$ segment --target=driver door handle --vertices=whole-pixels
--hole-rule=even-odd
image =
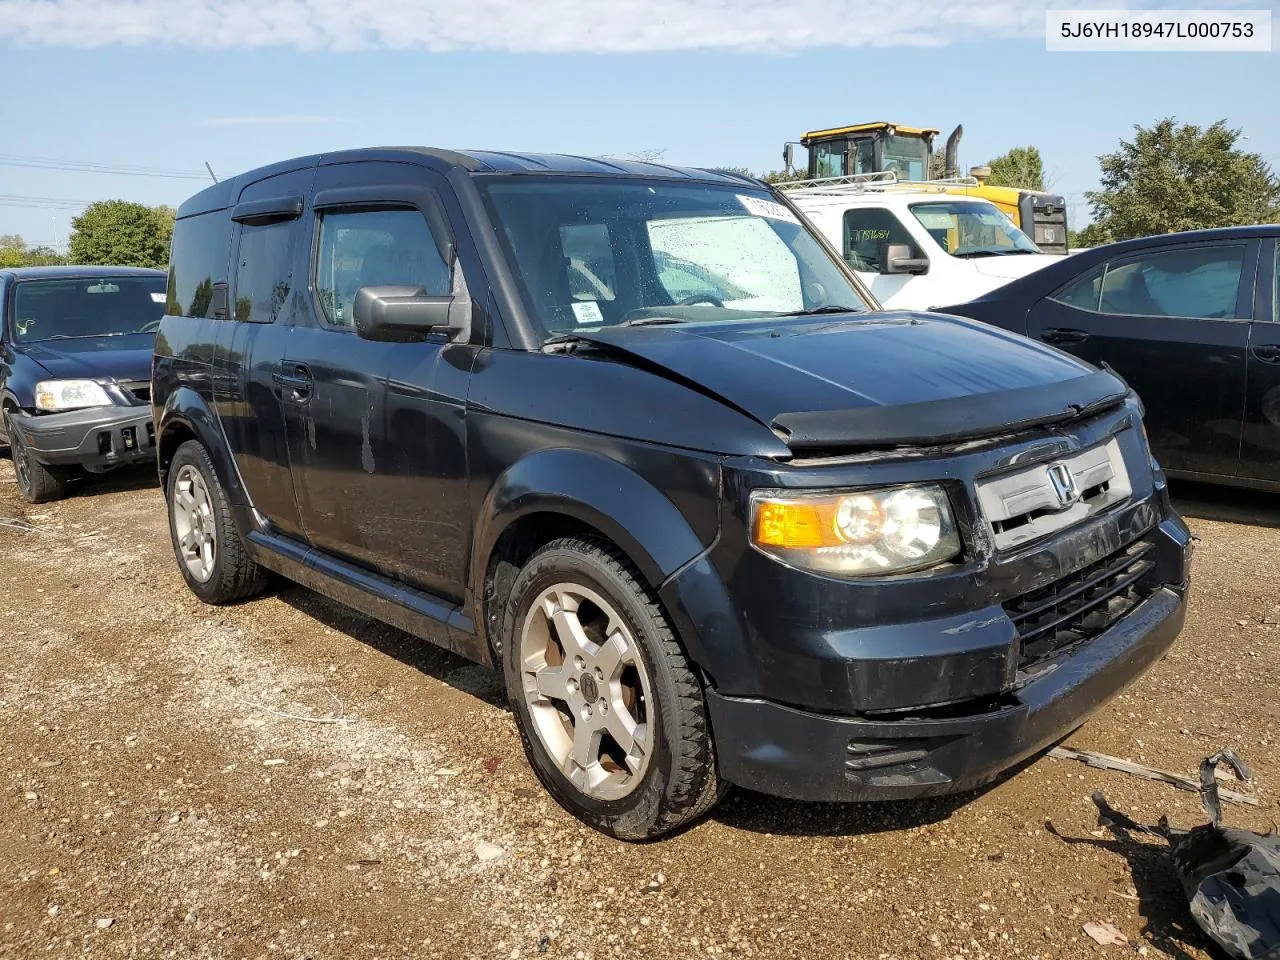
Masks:
[[[1280,363],[1280,345],[1274,344],[1259,344],[1251,347],[1251,352],[1255,358],[1262,362],[1273,364]]]
[[[1040,337],[1044,342],[1057,345],[1076,344],[1081,343],[1088,339],[1090,335],[1087,331],[1068,328],[1048,328],[1041,331]]]
[[[309,368],[304,364],[291,361],[281,361],[277,369],[273,374],[273,380],[289,391],[294,401],[304,401],[310,396],[314,381]]]

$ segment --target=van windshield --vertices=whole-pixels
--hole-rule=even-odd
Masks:
[[[93,278],[22,280],[14,288],[12,317],[14,340],[20,344],[47,340],[125,335],[155,332],[165,312],[166,277],[120,277],[98,276]]]
[[[748,187],[679,184],[653,179],[505,178],[484,184],[490,207],[531,311],[547,337],[605,325],[736,320],[843,310],[860,313],[873,307],[790,210],[764,192]]]
[[[910,204],[910,209],[919,222],[947,253],[959,258],[973,258],[1014,254],[1039,254],[1041,250],[998,208],[988,201],[951,201]]]

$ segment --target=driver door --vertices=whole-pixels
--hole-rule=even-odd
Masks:
[[[1096,364],[1109,364],[1137,391],[1147,411],[1145,422],[1157,460],[1169,470],[1215,475],[1235,475],[1240,447],[1257,241],[1163,245],[1113,261],[1078,278],[1033,307],[1028,318],[1028,334]]]

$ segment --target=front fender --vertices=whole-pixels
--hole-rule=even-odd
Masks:
[[[476,596],[481,596],[489,558],[502,533],[521,518],[540,513],[561,514],[589,525],[617,544],[654,589],[713,544],[719,523],[703,524],[700,536],[672,500],[642,475],[620,461],[598,454],[562,448],[537,450],[513,464],[495,479],[480,508],[473,546],[472,569],[477,586]],[[713,462],[679,457],[684,489],[702,487],[715,497],[705,507],[713,516],[718,511],[719,467]],[[695,478],[687,476],[689,468],[702,475]]]
[[[155,418],[157,452],[162,489],[167,492],[167,470],[174,453],[183,440],[192,435],[207,448],[218,478],[232,505],[239,508],[248,508],[252,506],[233,459],[219,421],[202,396],[190,387],[181,386],[171,392]]]

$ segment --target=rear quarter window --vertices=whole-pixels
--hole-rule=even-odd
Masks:
[[[221,210],[176,220],[171,249],[165,313],[176,316],[207,317],[225,316],[227,277],[230,241],[230,219],[227,211]]]

